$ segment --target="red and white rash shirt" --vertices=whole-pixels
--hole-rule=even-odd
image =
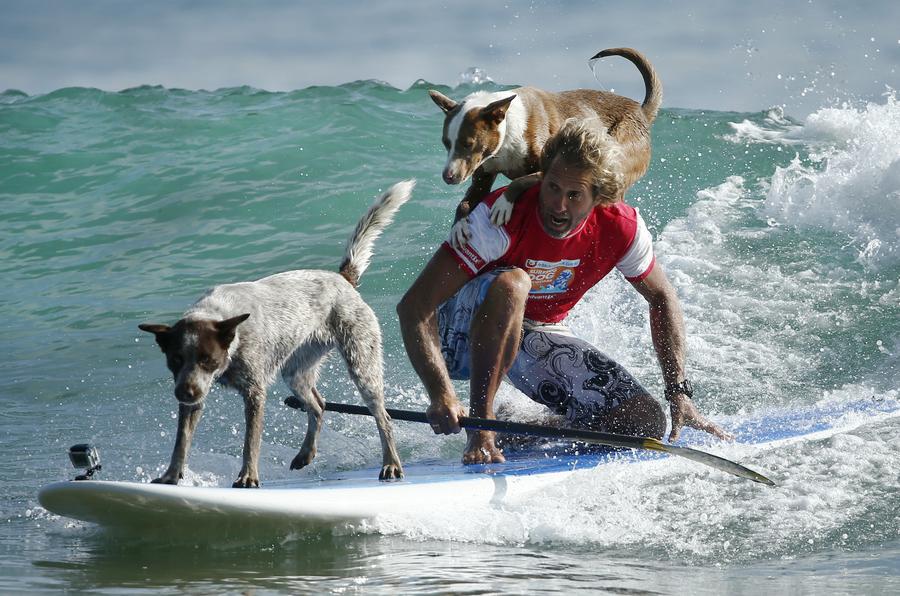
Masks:
[[[582,224],[566,238],[555,238],[547,234],[541,223],[538,207],[539,183],[522,194],[507,225],[498,228],[490,223],[490,208],[505,191],[505,187],[492,192],[469,216],[471,238],[466,246],[456,250],[448,241],[442,245],[473,278],[480,273],[503,267],[520,267],[528,273],[532,281],[532,287],[525,308],[525,319],[543,323],[557,323],[563,320],[585,293],[615,267],[630,281],[640,281],[650,274],[655,264],[650,233],[636,209],[623,203],[595,208]]]

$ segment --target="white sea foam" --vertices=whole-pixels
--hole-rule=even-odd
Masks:
[[[789,119],[785,116],[783,108],[775,107],[767,111],[762,125],[756,123],[746,119],[738,123],[728,123],[734,132],[725,139],[737,143],[783,144],[803,143],[802,135],[803,127]]]
[[[772,176],[765,204],[765,213],[775,221],[801,229],[824,229],[846,236],[848,247],[855,249],[857,259],[867,267],[880,268],[893,266],[900,262],[900,135],[900,104],[892,92],[882,104],[870,103],[862,109],[848,107],[822,109],[808,116],[801,128],[778,125],[758,126],[748,122],[732,125],[737,132],[731,139],[736,141],[786,143],[803,141],[808,147],[808,158],[796,157],[787,167],[777,167]]]
[[[493,80],[484,69],[477,67],[471,67],[459,75],[458,80],[458,85],[482,85],[493,82]]]
[[[855,414],[846,407],[874,389],[853,384],[831,393],[817,405],[843,411],[830,421],[834,427],[799,438],[764,444],[717,444],[707,450],[749,464],[773,477],[779,485],[773,488],[735,479],[691,461],[675,458],[636,462],[626,458],[593,470],[578,472],[559,483],[497,506],[433,511],[425,505],[420,511],[386,515],[355,530],[403,536],[417,541],[434,539],[489,544],[535,544],[558,543],[657,551],[661,556],[698,561],[735,562],[786,556],[898,537],[899,528],[890,526],[892,513],[879,506],[880,501],[893,502],[890,494],[898,489],[897,463],[900,459],[900,438],[896,432],[900,414],[896,409],[881,415]],[[875,397],[896,404],[898,393],[890,390]]]

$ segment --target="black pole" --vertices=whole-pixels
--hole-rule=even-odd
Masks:
[[[525,423],[462,416],[459,420],[461,427],[473,430],[482,430],[521,435],[579,441],[616,447],[653,450],[687,458],[743,478],[775,487],[772,480],[740,464],[721,457],[691,448],[666,444],[654,438],[632,436],[570,428],[557,428]],[[386,408],[387,413],[392,419],[412,422],[429,423],[424,412]],[[326,402],[325,410],[341,413],[372,416],[371,412],[364,406],[334,402]],[[295,408],[301,408],[300,400],[292,396],[284,400],[285,404]]]

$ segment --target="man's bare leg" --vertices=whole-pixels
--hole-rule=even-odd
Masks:
[[[523,269],[512,269],[500,273],[491,284],[484,301],[473,318],[470,330],[470,413],[476,417],[494,419],[493,399],[503,379],[516,357],[521,340],[525,303],[531,287],[531,279]],[[462,463],[497,463],[506,461],[501,452],[495,445],[495,433],[486,431],[470,431]]]

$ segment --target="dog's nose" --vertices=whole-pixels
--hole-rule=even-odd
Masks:
[[[452,185],[458,184],[461,180],[461,176],[454,170],[448,168],[443,171],[442,176],[445,183]]]
[[[195,403],[201,396],[201,391],[197,386],[191,383],[187,383],[182,385],[176,386],[175,395],[177,400],[184,403]]]

